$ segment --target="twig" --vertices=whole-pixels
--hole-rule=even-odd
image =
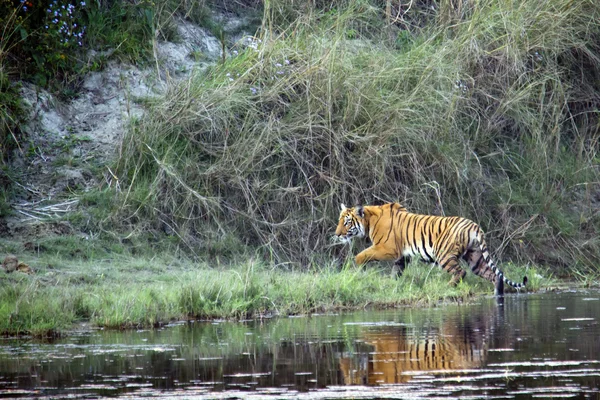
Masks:
[[[18,212],[27,216],[32,219],[34,219],[39,221],[42,220],[38,217],[32,215],[22,210],[17,210]]]

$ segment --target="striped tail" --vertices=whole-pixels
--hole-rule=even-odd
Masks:
[[[477,239],[479,243],[480,249],[485,262],[490,267],[497,277],[495,295],[502,295],[504,291],[503,285],[506,284],[514,288],[518,289],[522,288],[526,286],[528,279],[526,275],[523,279],[523,283],[518,283],[511,280],[504,276],[503,272],[497,267],[491,258],[485,241],[483,237],[483,233],[480,228],[477,233]]]

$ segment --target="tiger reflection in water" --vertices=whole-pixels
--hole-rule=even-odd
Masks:
[[[487,347],[484,341],[483,335],[466,335],[461,332],[451,332],[447,329],[437,330],[433,329],[418,336],[413,335],[410,328],[403,327],[367,332],[362,336],[367,348],[359,349],[359,353],[351,357],[340,357],[340,368],[344,379],[344,383],[348,385],[376,385],[381,384],[404,383],[410,381],[414,372],[422,371],[446,371],[477,368],[487,359]]]

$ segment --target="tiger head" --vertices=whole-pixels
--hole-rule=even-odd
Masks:
[[[341,211],[338,224],[336,230],[336,237],[344,243],[349,243],[352,238],[359,237],[365,237],[364,216],[364,208],[361,206],[357,206],[352,208],[348,208],[343,204],[341,204]]]

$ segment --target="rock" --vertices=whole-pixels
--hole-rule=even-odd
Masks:
[[[15,255],[7,255],[4,260],[2,264],[2,268],[4,269],[6,273],[10,273],[16,271],[28,274],[33,274],[34,270],[28,265],[22,262],[19,262]]]
[[[34,270],[28,265],[22,262],[19,262],[17,266],[17,271],[28,274],[34,274]]]
[[[16,256],[12,255],[7,255],[4,260],[2,264],[2,266],[5,271],[5,272],[10,273],[16,270],[18,266],[18,260]]]

